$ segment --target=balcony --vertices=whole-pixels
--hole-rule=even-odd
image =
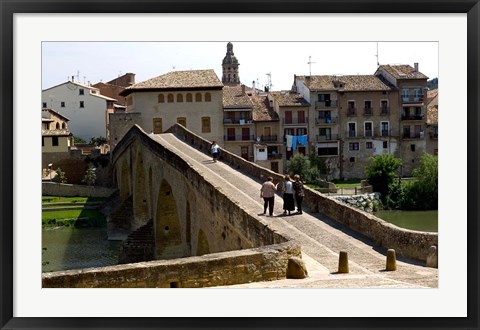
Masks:
[[[316,142],[318,142],[333,141],[338,140],[338,134],[331,134],[327,135],[317,135],[316,138]]]
[[[424,95],[411,95],[407,96],[402,96],[402,103],[423,103],[424,99]]]
[[[423,139],[424,137],[424,133],[422,132],[405,132],[402,134],[402,138],[405,139]]]
[[[270,143],[274,142],[278,142],[278,136],[276,135],[261,135],[260,137],[260,141],[262,142],[266,142],[266,143],[270,142]]]
[[[424,115],[423,114],[420,114],[416,115],[402,115],[401,119],[406,121],[409,120],[411,121],[422,120],[424,119]]]
[[[267,160],[275,160],[282,159],[283,155],[282,154],[274,153],[271,153],[267,154]]]
[[[283,117],[282,120],[282,124],[285,125],[299,125],[303,126],[308,125],[308,118],[299,119],[297,118],[287,118]]]
[[[242,119],[228,118],[224,118],[223,123],[227,125],[248,125],[252,124],[252,120],[250,119]]]
[[[326,125],[337,124],[338,120],[338,117],[319,117],[315,119],[315,124],[318,125]]]
[[[252,141],[256,138],[255,137],[254,135],[224,135],[224,141],[228,141],[232,142],[239,141]]]
[[[355,107],[350,107],[348,108],[347,109],[347,116],[356,116],[357,114],[357,108]]]
[[[370,107],[366,108],[368,107],[364,107],[363,110],[364,110],[363,114],[366,116],[370,116],[373,115],[373,108]]]
[[[382,106],[380,109],[380,115],[388,115],[390,111],[390,107],[386,106]]]
[[[329,100],[327,101],[316,101],[315,104],[315,108],[318,109],[323,109],[336,108],[337,106],[337,100]]]

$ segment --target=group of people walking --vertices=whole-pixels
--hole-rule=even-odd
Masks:
[[[264,209],[263,214],[266,214],[267,208],[270,216],[273,216],[274,200],[275,193],[278,189],[283,193],[283,197],[284,205],[283,204],[284,215],[291,215],[294,210],[295,212],[295,203],[297,207],[297,214],[302,214],[302,204],[304,196],[304,192],[303,183],[300,179],[299,175],[294,175],[294,180],[293,182],[288,174],[284,176],[284,181],[281,183],[273,184],[273,177],[268,177],[266,181],[263,184],[260,191],[260,197],[264,199]]]

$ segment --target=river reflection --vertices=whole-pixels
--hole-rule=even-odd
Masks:
[[[42,271],[44,272],[105,266],[118,264],[120,241],[108,241],[107,236],[106,227],[96,228],[84,228],[58,227],[56,228],[46,228],[42,229],[42,247],[47,249],[43,251],[42,258]]]
[[[387,210],[385,211],[378,211],[373,214],[378,217],[399,227],[415,230],[421,231],[432,232],[438,232],[438,210],[420,211]]]

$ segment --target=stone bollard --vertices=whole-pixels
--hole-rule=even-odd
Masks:
[[[349,273],[348,260],[348,255],[346,251],[340,251],[339,258],[338,274],[339,273]]]
[[[396,254],[394,249],[388,249],[387,253],[386,266],[386,270],[389,271],[395,271],[396,269]]]
[[[426,262],[426,266],[429,267],[434,268],[438,268],[438,258],[437,247],[435,246],[431,246],[429,249]]]

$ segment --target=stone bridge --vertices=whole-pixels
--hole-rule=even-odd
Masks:
[[[148,134],[137,126],[132,127],[113,151],[114,178],[119,191],[117,209],[111,214],[108,225],[109,239],[123,239],[120,265],[86,270],[49,273],[43,275],[43,287],[67,286],[80,287],[195,287],[229,285],[277,280],[270,283],[297,277],[290,261],[301,259],[309,274],[307,287],[317,280],[322,279],[316,286],[330,287],[343,283],[344,287],[381,287],[390,286],[413,287],[434,287],[438,286],[437,269],[425,265],[426,260],[436,260],[437,234],[419,232],[401,229],[308,188],[304,202],[306,210],[303,215],[282,216],[282,198],[276,197],[274,218],[263,216],[263,201],[259,196],[260,186],[267,176],[273,176],[276,183],[282,176],[223,150],[220,162],[212,162],[209,151],[210,142],[176,124],[165,134]],[[357,275],[348,283],[326,281],[337,275],[339,251],[349,252],[350,272]],[[386,249],[395,249],[401,266],[397,272],[384,272]]]

